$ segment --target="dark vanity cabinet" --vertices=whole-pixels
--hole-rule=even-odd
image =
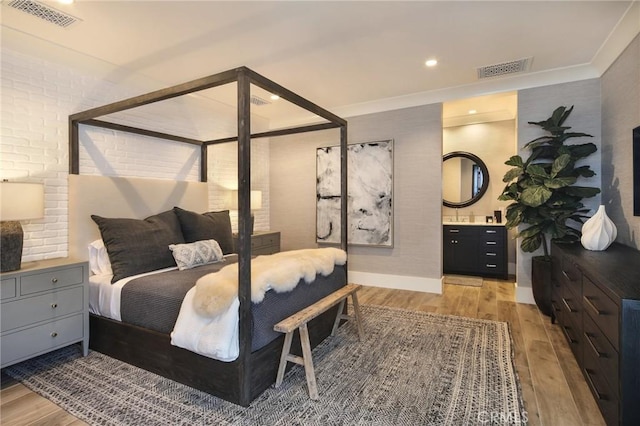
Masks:
[[[557,244],[552,245],[552,306],[555,319],[561,328],[608,425],[640,425],[640,251],[615,243],[604,251],[591,251],[583,249],[580,244],[563,245]]]
[[[505,226],[468,225],[443,225],[443,273],[448,274],[458,274],[500,278],[506,279],[508,274],[507,259],[507,234]]]

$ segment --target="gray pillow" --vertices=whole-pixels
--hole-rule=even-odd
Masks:
[[[217,241],[224,254],[228,254],[234,252],[231,224],[229,210],[213,212],[209,212],[202,214],[182,209],[178,207],[174,207],[174,211],[179,220],[186,244],[197,241],[213,239]]]
[[[112,283],[126,277],[177,265],[169,248],[170,244],[180,244],[185,242],[178,219],[172,209],[142,220],[121,218],[106,218],[95,215],[90,216],[98,226],[112,266],[113,276]]]

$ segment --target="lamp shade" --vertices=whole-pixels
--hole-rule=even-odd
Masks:
[[[256,190],[251,190],[250,193],[250,210],[262,209],[262,191]],[[238,210],[238,191],[234,189],[231,193],[230,205],[230,209],[234,210]]]
[[[29,183],[4,182],[0,182],[0,221],[12,221],[42,218],[44,215],[44,185],[37,183]]]

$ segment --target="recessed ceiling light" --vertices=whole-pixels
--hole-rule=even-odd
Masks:
[[[467,112],[470,114],[476,114],[477,112],[477,110],[473,109],[472,109]]]
[[[270,99],[275,101],[276,100],[280,99],[280,97],[278,95],[274,94],[270,96]]]
[[[425,64],[428,67],[434,67],[439,62],[435,59],[430,59],[426,61]]]

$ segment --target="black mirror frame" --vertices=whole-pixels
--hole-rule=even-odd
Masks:
[[[443,162],[451,158],[462,157],[466,158],[476,163],[480,168],[483,174],[483,183],[476,195],[470,199],[459,203],[447,201],[443,199],[443,205],[452,208],[460,208],[469,206],[480,200],[487,190],[489,185],[489,173],[486,164],[477,156],[471,153],[462,151],[455,151],[443,155]]]

